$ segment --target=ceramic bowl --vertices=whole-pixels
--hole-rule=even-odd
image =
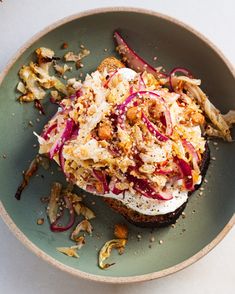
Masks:
[[[68,257],[59,253],[55,248],[59,246],[70,246],[69,233],[54,233],[50,231],[46,216],[45,204],[41,204],[40,197],[49,194],[50,184],[55,180],[66,183],[63,175],[54,164],[50,171],[39,170],[39,176],[34,177],[23,194],[20,202],[13,197],[22,177],[22,172],[38,151],[32,146],[37,143],[33,130],[40,133],[43,126],[56,110],[55,106],[51,105],[48,98],[43,102],[48,115],[40,117],[31,104],[20,105],[16,100],[17,95],[18,72],[21,66],[28,63],[33,57],[34,50],[41,46],[52,48],[59,57],[65,53],[61,48],[61,44],[66,41],[69,45],[69,50],[78,51],[80,43],[84,45],[92,51],[84,62],[84,69],[72,72],[68,76],[77,76],[81,72],[85,73],[93,71],[105,57],[116,54],[112,36],[115,29],[119,29],[123,34],[130,45],[144,58],[155,66],[163,65],[167,71],[177,66],[186,67],[202,80],[202,87],[216,106],[223,112],[235,108],[235,81],[232,67],[222,54],[204,37],[183,23],[155,12],[132,8],[109,8],[80,13],[64,19],[50,26],[32,38],[12,59],[1,75],[0,102],[1,123],[0,128],[0,174],[1,183],[0,198],[0,211],[3,219],[12,231],[26,246],[43,259],[53,265],[76,276],[97,281],[123,283],[149,280],[173,273],[191,264],[209,252],[226,234],[234,223],[235,193],[235,144],[218,141],[218,145],[210,144],[212,155],[217,159],[210,164],[203,187],[203,193],[197,191],[190,199],[185,211],[186,217],[178,220],[176,226],[153,230],[140,228],[128,224],[130,234],[125,253],[120,256],[114,252],[110,260],[117,263],[107,270],[101,270],[97,265],[97,251],[105,242],[113,237],[113,225],[118,222],[126,222],[122,217],[114,212],[96,196],[86,195],[85,202],[92,207],[97,216],[93,222],[94,232],[92,237],[87,236],[87,243],[81,250],[79,259]],[[45,222],[42,226],[37,225],[37,218],[45,217]],[[143,237],[137,241],[137,233]],[[33,127],[28,125],[29,121],[33,121]],[[151,237],[155,237],[155,242],[150,242]],[[153,60],[157,56],[157,61]]]

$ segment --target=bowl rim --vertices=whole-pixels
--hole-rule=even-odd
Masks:
[[[38,256],[50,264],[63,271],[71,274],[77,277],[98,282],[117,284],[123,284],[147,281],[170,275],[187,267],[197,261],[208,253],[225,237],[235,224],[235,213],[217,236],[207,245],[194,255],[180,263],[168,268],[156,272],[134,276],[122,276],[118,277],[106,276],[91,274],[69,266],[65,265],[49,255],[39,248],[19,229],[5,209],[1,199],[0,201],[0,215],[5,223],[18,240],[22,242],[25,246]],[[134,12],[154,16],[168,21],[187,30],[202,41],[214,51],[222,60],[228,68],[235,81],[235,70],[231,63],[217,47],[208,39],[202,34],[187,24],[175,18],[152,10],[134,7],[105,7],[103,8],[98,8],[86,10],[63,18],[49,25],[34,35],[25,43],[21,47],[8,63],[0,74],[0,86],[11,68],[19,57],[36,41],[51,31],[69,22],[83,17],[102,13],[117,12]]]

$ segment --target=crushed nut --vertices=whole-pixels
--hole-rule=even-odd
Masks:
[[[66,42],[64,42],[61,46],[62,49],[67,49],[68,47],[68,43]]]
[[[41,218],[37,219],[37,224],[40,225],[44,224],[44,218]]]
[[[123,239],[127,239],[128,237],[128,229],[126,225],[124,224],[116,224],[114,228],[114,235],[116,238]]]

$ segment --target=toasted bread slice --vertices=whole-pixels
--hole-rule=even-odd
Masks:
[[[104,59],[98,67],[98,71],[103,72],[105,68],[108,72],[109,72],[117,70],[118,68],[122,68],[126,66],[121,62],[121,61],[116,58],[112,56],[110,57],[108,57]]]
[[[187,204],[187,201],[183,204],[173,212],[162,215],[154,215],[156,216],[145,215],[131,209],[124,205],[121,201],[111,198],[103,197],[103,200],[116,212],[124,216],[129,222],[134,224],[140,227],[161,227],[169,225],[176,222],[179,216],[181,215]],[[126,66],[122,62],[115,57],[111,56],[112,57],[105,58],[97,68],[102,73],[105,68],[108,72],[113,71]],[[208,144],[206,144],[206,150],[204,153],[201,164],[201,172],[202,178],[204,178],[209,164],[210,158],[210,152]],[[196,185],[195,189],[198,189],[200,185]]]

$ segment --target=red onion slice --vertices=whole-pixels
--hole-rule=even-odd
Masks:
[[[173,92],[174,92],[174,89],[172,81],[172,77],[173,77],[175,73],[180,72],[184,74],[184,75],[189,77],[192,78],[193,76],[191,72],[187,69],[182,67],[177,67],[173,69],[172,70],[169,75],[169,79],[170,91]]]
[[[139,77],[139,84],[138,82],[139,86],[138,84],[139,90],[140,91],[142,91],[146,89],[146,85],[143,79],[143,73],[141,73]]]
[[[60,138],[58,139],[57,140],[52,147],[49,153],[50,159],[52,159],[55,154],[59,152],[60,149],[63,145],[71,136],[73,129],[74,125],[74,121],[70,118],[66,120],[66,125],[62,134]]]
[[[53,124],[46,129],[41,135],[41,137],[45,139],[45,140],[49,139],[51,133],[57,126],[56,122],[55,124]]]
[[[166,201],[172,199],[173,197],[172,195],[166,192],[163,192],[159,193],[151,186],[147,180],[137,178],[129,174],[128,173],[127,178],[130,183],[133,183],[133,188],[138,192],[145,197],[160,200],[164,200]]]
[[[110,74],[108,78],[104,84],[104,87],[107,88],[108,88],[110,82],[113,78],[118,72],[118,70],[115,70],[114,72]]]
[[[156,126],[153,125],[142,111],[142,120],[150,132],[151,133],[160,141],[163,142],[165,142],[170,139],[169,138],[162,134],[157,130]]]
[[[143,59],[134,51],[133,51],[122,37],[119,32],[115,31],[114,36],[116,40],[118,46],[118,50],[119,54],[123,57],[130,67],[137,72],[142,72],[147,71],[147,72],[152,74],[157,78],[165,78],[166,76],[167,75],[163,73],[158,71],[153,67],[150,65]]]
[[[112,179],[109,184],[109,189],[113,194],[118,195],[123,193],[124,191],[117,188],[116,188],[115,184],[116,185],[118,181],[115,179],[116,180]]]
[[[191,155],[192,159],[193,166],[196,171],[199,172],[200,170],[198,165],[199,159],[198,155],[194,147],[191,143],[184,139],[183,138],[182,143],[184,147],[188,152]]]
[[[125,113],[127,109],[127,105],[137,96],[141,97],[141,95],[145,95],[145,94],[158,99],[164,104],[165,102],[163,98],[159,95],[154,92],[150,91],[138,91],[136,92],[135,92],[126,98],[126,99],[121,105],[120,103],[117,107],[118,113],[120,115],[126,114]]]
[[[62,217],[63,215],[63,214],[57,218],[55,222],[51,224],[50,229],[54,232],[62,232],[66,231],[71,228],[74,224],[75,220],[75,214],[73,206],[71,202],[67,196],[64,196],[64,201],[65,199],[66,206],[69,211],[70,217],[68,224],[65,226],[59,226],[58,223]]]
[[[130,87],[130,95],[134,93],[133,86],[132,84]]]
[[[93,169],[93,174],[98,181],[102,183],[103,189],[103,194],[104,194],[109,192],[109,188],[106,178],[106,176],[102,171]]]
[[[88,191],[90,193],[94,194],[98,194],[97,190],[96,189],[93,185],[87,184],[86,187],[86,191]]]
[[[173,128],[172,123],[171,116],[170,112],[168,108],[165,108],[164,114],[165,118],[166,126],[166,134],[167,136],[171,136],[173,132]]]
[[[190,165],[184,160],[176,156],[175,158],[174,156],[174,161],[178,166],[181,173],[184,179],[184,183],[185,187],[187,190],[192,191],[194,189],[192,173],[192,169]]]

